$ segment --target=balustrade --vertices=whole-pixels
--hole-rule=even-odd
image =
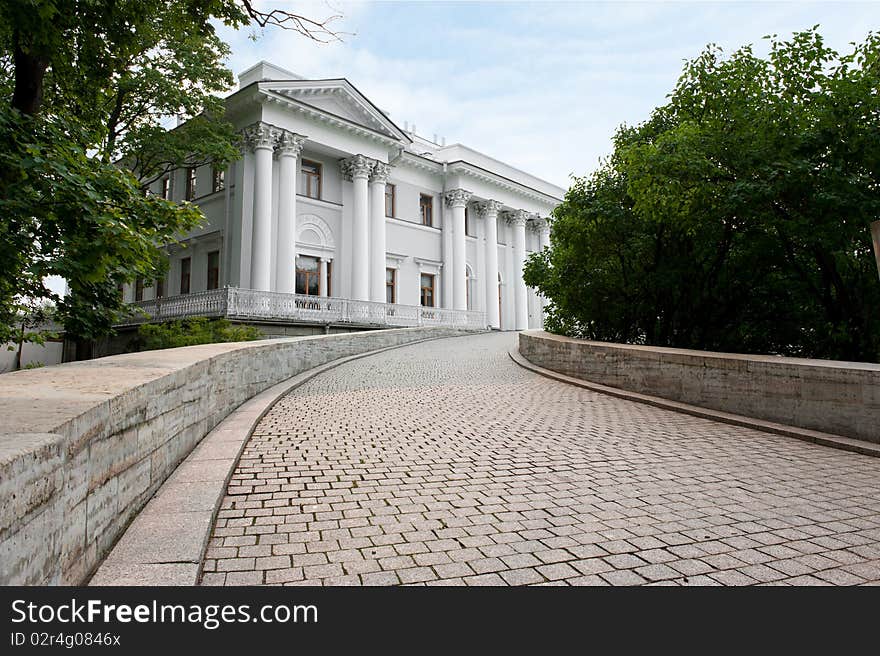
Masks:
[[[484,312],[415,306],[346,299],[226,287],[221,289],[149,300],[131,304],[133,311],[126,319],[120,322],[120,326],[201,316],[220,317],[243,321],[272,321],[319,324],[348,324],[370,326],[380,325],[402,327],[423,326],[444,326],[481,329],[487,325]]]

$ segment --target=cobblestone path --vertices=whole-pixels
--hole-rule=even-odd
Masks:
[[[263,419],[245,449],[224,498],[204,562],[203,584],[385,585],[392,584],[489,585],[553,584],[630,585],[860,584],[880,581],[880,460],[612,398],[538,376],[515,365],[505,353],[516,337],[508,333],[452,338],[413,345],[351,362],[321,375],[284,397]]]

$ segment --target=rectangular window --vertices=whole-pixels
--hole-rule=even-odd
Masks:
[[[209,252],[207,258],[207,290],[214,290],[219,288],[219,270],[220,264],[219,255],[220,255],[219,251],[215,251]]]
[[[422,225],[433,226],[433,196],[422,194],[420,196],[420,213]]]
[[[318,296],[320,292],[319,282],[320,270],[320,264],[317,257],[299,256],[296,259],[296,282],[295,293],[300,294]]]
[[[186,169],[186,187],[185,200],[190,201],[194,200],[196,189],[196,171],[195,167],[190,167]]]
[[[465,207],[465,234],[468,236],[475,236],[475,232],[473,230],[474,227],[469,217],[469,212],[467,207]]]
[[[170,176],[166,175],[166,176],[162,178],[161,185],[161,197],[166,200],[171,200],[171,181]]]
[[[212,192],[216,192],[221,191],[225,189],[225,170],[216,168],[212,168]]]
[[[421,305],[424,307],[434,307],[434,282],[435,276],[431,274],[421,274]]]
[[[326,296],[332,296],[332,260],[328,260],[326,266],[327,270],[326,289]]]
[[[162,278],[157,279],[155,284],[156,286],[156,298],[161,298],[165,296],[165,280],[166,279]]]
[[[395,197],[396,187],[392,184],[386,184],[385,191],[385,217],[395,217],[395,203],[396,199]]]
[[[142,277],[138,276],[135,281],[135,302],[143,301],[144,293],[144,281]]]
[[[310,198],[320,199],[322,190],[322,167],[320,163],[315,162],[303,159],[301,165],[301,194]]]
[[[180,287],[180,294],[190,294],[191,263],[191,258],[188,257],[181,260]]]
[[[386,303],[396,303],[396,270],[391,268],[386,268]]]

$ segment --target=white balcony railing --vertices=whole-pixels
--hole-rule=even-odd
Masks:
[[[445,326],[478,329],[486,328],[484,312],[465,311],[315,296],[258,291],[233,287],[161,298],[131,304],[137,311],[118,325],[131,325],[201,316],[226,318],[243,321],[273,321],[316,324],[346,324],[370,326]]]

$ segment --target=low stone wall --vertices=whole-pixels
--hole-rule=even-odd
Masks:
[[[535,365],[560,373],[604,385],[720,411],[872,442],[880,444],[880,364],[734,354],[608,343],[573,339],[535,330],[519,333],[519,353]]]
[[[464,331],[446,328],[409,328],[345,334],[206,345],[122,355],[0,375],[0,584],[78,584],[86,580],[132,519],[194,446],[233,409],[258,393],[305,370],[342,357],[428,338],[458,335]]]

